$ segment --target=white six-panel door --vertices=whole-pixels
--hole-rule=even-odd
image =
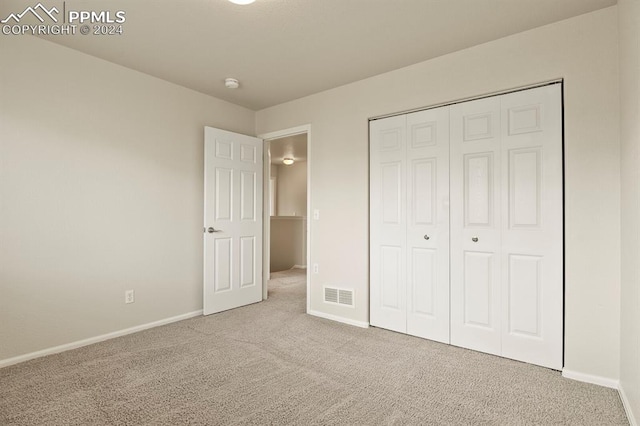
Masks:
[[[205,127],[205,182],[204,245],[204,315],[210,314],[261,301],[262,297],[262,235],[263,141],[256,138],[209,127]]]
[[[406,256],[407,227],[406,208],[406,115],[370,122],[370,230],[370,277],[371,281],[370,308],[370,324],[406,334],[407,327],[406,296],[407,291]]]
[[[561,86],[557,84],[370,122],[370,248],[371,311],[370,320],[372,325],[557,369],[562,369],[563,304],[562,117]]]
[[[407,333],[413,335],[449,344],[449,141],[449,108],[437,108],[407,115],[407,229]]]
[[[370,123],[371,145],[370,150],[371,250],[370,265],[371,287],[371,304],[370,321],[372,325],[448,343],[449,339],[449,289],[448,158],[448,108],[442,108],[374,121]]]
[[[553,85],[501,96],[502,144],[502,168],[504,172],[500,189],[503,194],[501,210],[504,215],[502,223],[502,289],[502,356],[557,369],[562,369],[563,321],[563,219],[561,85]]]
[[[501,354],[500,297],[501,194],[500,104],[500,97],[492,97],[451,106],[451,165],[451,288],[451,344],[494,354]]]
[[[451,261],[453,266],[451,277],[451,343],[457,345],[557,369],[562,369],[563,255],[561,85],[552,85],[451,106]]]

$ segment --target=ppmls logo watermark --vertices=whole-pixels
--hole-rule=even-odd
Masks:
[[[29,6],[22,11],[11,13],[0,21],[2,25],[1,32],[4,36],[17,35],[74,35],[78,33],[82,35],[121,35],[125,32],[123,25],[126,20],[126,12],[122,10],[113,11],[105,10],[98,11],[94,10],[82,10],[68,9],[66,0],[61,6],[62,12],[55,6],[49,8],[40,3],[33,6]]]

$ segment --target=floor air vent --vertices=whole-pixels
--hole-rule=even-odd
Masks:
[[[343,289],[328,287],[324,287],[324,302],[329,303],[342,305],[354,307],[354,293],[352,289]]]

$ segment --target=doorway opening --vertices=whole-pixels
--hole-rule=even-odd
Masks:
[[[306,283],[306,306],[309,311],[308,287],[310,279],[307,268],[309,264],[309,229],[308,213],[310,206],[309,178],[310,174],[309,147],[310,132],[309,125],[259,136],[265,141],[264,194],[264,272],[263,299],[268,299],[270,280],[280,286],[282,282],[299,283]]]

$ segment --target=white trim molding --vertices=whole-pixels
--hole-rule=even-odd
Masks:
[[[292,136],[304,133],[309,133],[311,129],[311,125],[309,124],[299,126],[285,129],[266,133],[258,135],[257,137],[262,139],[266,141],[269,140],[276,139],[284,137]]]
[[[624,390],[624,386],[619,386],[619,394],[623,404],[623,406],[629,422],[631,426],[638,426],[638,423],[635,417],[631,408],[631,404]]]
[[[564,369],[562,371],[562,376],[565,378],[606,387],[618,390],[619,388],[619,381],[614,379],[582,373],[570,370]]]
[[[338,322],[358,327],[363,328],[369,328],[370,324],[367,322],[353,320],[321,312],[317,311],[309,310],[308,309],[307,314],[318,317]]]
[[[53,347],[7,359],[0,360],[0,368],[5,367],[23,362],[45,356],[63,352],[119,337],[152,328],[192,318],[203,315],[203,310],[199,310],[188,313],[156,321],[113,332],[81,340],[58,346]]]

